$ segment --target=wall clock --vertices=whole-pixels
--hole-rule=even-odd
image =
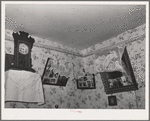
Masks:
[[[33,46],[33,43],[36,41],[31,37],[29,37],[29,34],[25,32],[21,31],[17,33],[13,33],[14,43],[14,65],[10,68],[14,69],[25,70],[35,72],[35,70],[31,68],[32,66],[31,54],[31,50]]]

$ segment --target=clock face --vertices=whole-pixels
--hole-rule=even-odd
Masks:
[[[28,54],[29,50],[29,48],[27,44],[21,43],[19,45],[19,51],[20,53],[25,55]]]

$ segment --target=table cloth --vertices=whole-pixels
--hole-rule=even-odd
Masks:
[[[9,70],[5,72],[5,101],[13,101],[30,102],[37,102],[38,104],[39,105],[44,104],[44,98],[42,85],[41,78],[39,74],[27,71],[21,70]]]

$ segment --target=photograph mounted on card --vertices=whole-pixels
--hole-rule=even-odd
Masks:
[[[79,78],[75,81],[77,81],[77,88],[80,89],[95,89],[96,88],[95,83],[95,78],[94,74],[87,74],[84,76],[77,77]]]
[[[54,65],[53,61],[50,57],[49,59],[48,57],[47,61],[42,77],[42,83],[44,84],[51,85],[62,86],[66,86],[67,82],[69,79],[69,77],[65,75],[65,72],[63,76],[63,71],[62,73],[60,68],[62,68],[57,64],[58,65]]]
[[[106,94],[118,93],[121,92],[137,90],[138,88],[137,82],[136,82],[132,67],[130,61],[130,59],[128,55],[126,47],[125,46],[124,51],[122,55],[121,61],[122,65],[121,63],[123,70],[121,71],[110,71],[100,72],[101,78],[104,85],[105,90]]]

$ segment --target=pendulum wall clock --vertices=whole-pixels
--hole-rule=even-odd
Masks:
[[[34,72],[36,71],[30,67],[32,67],[31,56],[31,50],[33,46],[33,43],[36,41],[30,36],[29,38],[29,34],[25,32],[21,31],[17,33],[13,33],[14,43],[14,63],[12,67],[11,67],[12,69],[23,70]]]

